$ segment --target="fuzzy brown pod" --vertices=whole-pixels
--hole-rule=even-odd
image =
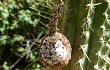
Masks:
[[[68,64],[68,63],[71,58],[71,46],[68,39],[62,34],[58,32],[55,32],[52,36],[46,35],[46,36],[42,38],[42,41],[40,47],[40,59],[44,66],[48,67],[59,68],[64,66]]]

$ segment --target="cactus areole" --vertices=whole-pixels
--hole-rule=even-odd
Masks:
[[[63,6],[62,4],[57,4],[55,7],[54,13],[49,24],[49,34],[43,37],[42,40],[40,47],[40,59],[44,66],[58,68],[62,67],[68,63],[71,58],[71,46],[69,42],[66,37],[62,34],[58,32],[57,31],[57,25],[58,21],[59,13],[61,10]]]

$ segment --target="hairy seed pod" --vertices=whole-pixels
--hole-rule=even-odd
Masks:
[[[62,67],[68,63],[71,58],[71,46],[69,42],[66,37],[62,34],[58,32],[57,33],[56,27],[57,29],[57,24],[59,15],[59,11],[62,9],[62,5],[60,4],[58,4],[55,9],[54,14],[52,17],[52,18],[49,24],[49,29],[50,27],[49,32],[49,34],[43,37],[42,40],[40,47],[40,59],[43,64],[44,65],[49,67],[53,67],[58,68]]]

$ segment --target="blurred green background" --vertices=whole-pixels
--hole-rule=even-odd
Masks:
[[[47,33],[47,29],[48,29],[47,25],[49,21],[51,16],[52,8],[50,5],[52,5],[51,1],[47,0],[0,0],[0,70],[9,70],[9,68],[13,70],[17,70],[30,69],[35,69],[39,70],[44,66],[40,63],[39,58],[39,49],[38,47],[42,37]]]

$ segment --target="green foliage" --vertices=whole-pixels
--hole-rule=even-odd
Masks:
[[[51,11],[50,12],[49,6],[45,0],[44,1],[36,0],[4,0],[0,1],[0,70],[2,69],[6,70],[13,69],[19,68],[21,70],[25,68],[41,68],[41,65],[39,61],[39,51],[38,47],[41,39],[47,32],[47,27],[46,27],[48,23],[50,15]],[[20,60],[20,61],[17,60],[21,59]],[[22,63],[22,67],[21,65]]]

